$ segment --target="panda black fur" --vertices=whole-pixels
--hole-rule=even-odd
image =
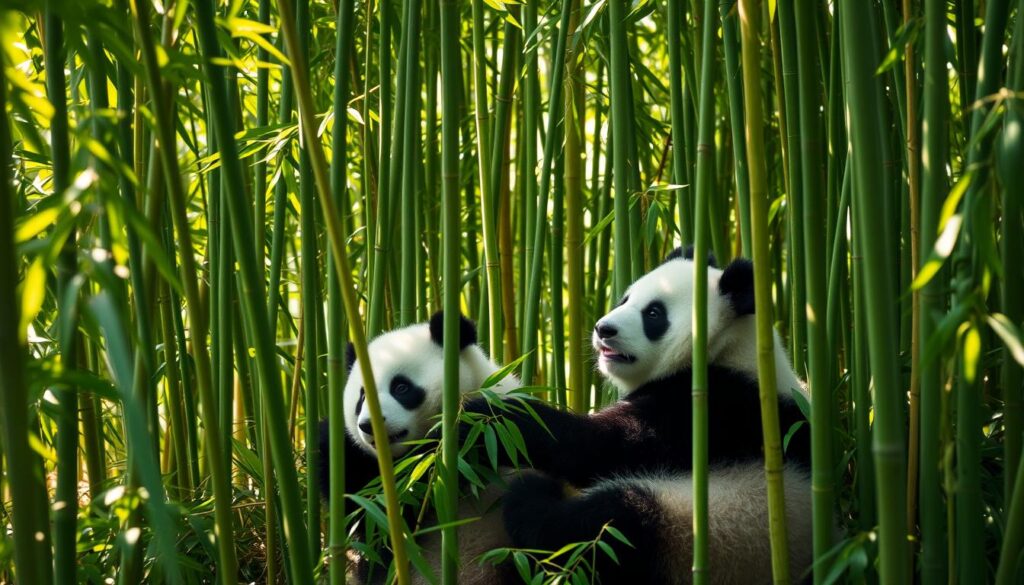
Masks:
[[[367,348],[393,456],[397,459],[411,449],[405,442],[421,439],[427,434],[441,410],[444,370],[443,338],[444,316],[439,310],[429,321],[387,332],[374,338]],[[379,475],[379,471],[369,412],[365,402],[362,372],[356,362],[355,352],[350,343],[346,356],[349,375],[344,389],[345,433],[345,493],[356,493]],[[481,520],[460,526],[459,532],[463,570],[462,582],[490,580],[499,569],[478,565],[471,560],[485,552],[508,544],[495,501],[501,490],[495,487],[482,492],[480,499],[464,498],[460,503],[459,518],[476,517]],[[477,390],[488,377],[499,369],[478,344],[475,324],[459,314],[459,389],[463,394]],[[440,533],[434,531],[420,541],[426,559],[436,574],[440,574]],[[357,559],[353,579],[362,583],[383,581],[385,571],[379,567],[374,568],[364,559]],[[519,387],[519,380],[509,374],[489,390],[500,394]],[[328,461],[328,420],[320,422],[320,461]],[[320,492],[329,499],[328,472],[320,473]],[[416,520],[407,518],[409,524]]]
[[[505,526],[515,548],[556,550],[569,543],[591,540],[607,522],[619,529],[635,546],[628,547],[608,538],[620,563],[598,554],[595,568],[601,583],[688,583],[691,578],[692,550],[691,462],[692,448],[691,356],[692,261],[677,251],[666,262],[634,283],[617,307],[595,325],[593,340],[600,370],[617,386],[624,399],[592,415],[584,417],[540,404],[534,406],[544,425],[529,416],[509,413],[524,437],[534,468],[546,473],[526,476],[510,485],[502,506]],[[710,576],[713,583],[758,583],[771,581],[759,392],[757,381],[752,265],[740,259],[722,270],[709,268],[708,456],[712,470],[709,482]],[[789,440],[784,473],[791,573],[798,580],[811,561],[809,432],[804,424]],[[780,425],[783,433],[804,418],[792,394],[803,390],[776,335],[775,345]],[[468,411],[490,412],[486,402],[475,400],[465,405]],[[566,495],[565,482],[583,490],[576,495]]]

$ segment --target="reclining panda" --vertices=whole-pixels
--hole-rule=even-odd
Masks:
[[[519,426],[534,468],[546,473],[526,475],[510,485],[503,502],[504,525],[514,548],[558,550],[567,544],[591,540],[609,523],[625,535],[632,547],[608,538],[618,562],[600,553],[595,558],[595,571],[601,583],[687,583],[691,580],[692,542],[691,460],[692,452],[691,359],[691,314],[694,282],[692,261],[678,249],[660,266],[634,282],[616,308],[598,321],[592,335],[600,369],[619,390],[624,399],[590,416],[574,414],[541,404],[534,406],[544,426],[529,415],[504,412]],[[767,583],[772,581],[759,393],[757,378],[752,265],[739,259],[722,270],[709,268],[708,332],[709,568],[711,583]],[[810,462],[809,432],[805,425],[792,436],[785,454],[784,485],[791,576],[798,581],[811,563]],[[784,433],[804,418],[793,395],[804,392],[776,335],[774,351],[778,382],[780,427]],[[469,412],[490,413],[492,408],[481,398],[466,403]],[[567,495],[566,484],[583,490],[575,495]]]
[[[412,449],[408,442],[422,439],[435,423],[442,406],[443,382],[443,312],[436,312],[428,323],[420,323],[379,335],[370,342],[368,350],[392,454],[396,460]],[[345,419],[345,493],[357,493],[380,474],[361,370],[357,365],[353,347],[349,345],[346,358],[349,375],[344,391],[343,404]],[[501,492],[499,486],[492,486],[476,498],[467,497],[460,500],[459,518],[480,518],[459,527],[461,583],[491,583],[504,569],[474,562],[483,553],[509,544],[502,525],[500,512],[495,503]],[[463,394],[477,390],[499,367],[488,358],[477,342],[477,332],[472,322],[460,315],[459,389]],[[386,568],[369,562],[364,556],[355,560],[353,580],[362,583],[384,583]],[[434,531],[419,539],[425,558],[437,575],[440,569],[440,532]],[[488,389],[501,395],[520,386],[518,379],[510,373]],[[325,464],[329,460],[328,421],[323,420],[320,431],[320,460]],[[322,495],[330,498],[329,473],[320,473]],[[417,510],[407,507],[411,515],[406,521],[412,528]],[[390,558],[386,551],[376,551],[385,559]]]

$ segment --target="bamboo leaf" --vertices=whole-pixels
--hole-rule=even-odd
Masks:
[[[1005,345],[1011,357],[1020,365],[1024,367],[1024,337],[1021,332],[1014,323],[1009,320],[1004,314],[994,313],[986,317],[988,323],[994,332],[998,335]]]

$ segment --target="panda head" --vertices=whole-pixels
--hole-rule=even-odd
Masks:
[[[616,307],[597,322],[592,335],[592,342],[598,357],[598,367],[623,393],[628,394],[647,382],[662,379],[692,365],[692,311],[694,299],[694,283],[692,249],[677,249],[658,267],[641,277],[630,286]],[[754,312],[753,271],[750,261],[737,259],[723,270],[713,267],[713,260],[708,264],[708,337],[714,347],[716,338],[729,338],[729,329]],[[714,359],[715,349],[709,347],[709,361]]]
[[[443,312],[437,312],[429,321],[384,333],[369,342],[368,350],[382,413],[393,455],[400,456],[410,448],[405,442],[421,439],[435,422],[432,418],[441,412],[443,385]],[[357,363],[353,346],[349,344],[346,357],[349,375],[344,391],[345,429],[356,445],[375,456],[376,452],[361,369]],[[477,344],[477,334],[474,323],[459,314],[460,391],[465,392],[478,389],[483,380],[496,369]]]

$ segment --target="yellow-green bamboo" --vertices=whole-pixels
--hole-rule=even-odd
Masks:
[[[769,528],[771,539],[773,582],[782,585],[790,582],[788,560],[781,443],[774,357],[774,339],[767,227],[767,196],[766,163],[764,158],[763,119],[761,96],[760,20],[762,6],[760,0],[739,0],[739,12],[742,48],[744,108],[747,125],[745,132],[750,181],[751,234],[754,270],[757,337],[757,357],[762,419],[765,448],[765,465],[768,494]]]

